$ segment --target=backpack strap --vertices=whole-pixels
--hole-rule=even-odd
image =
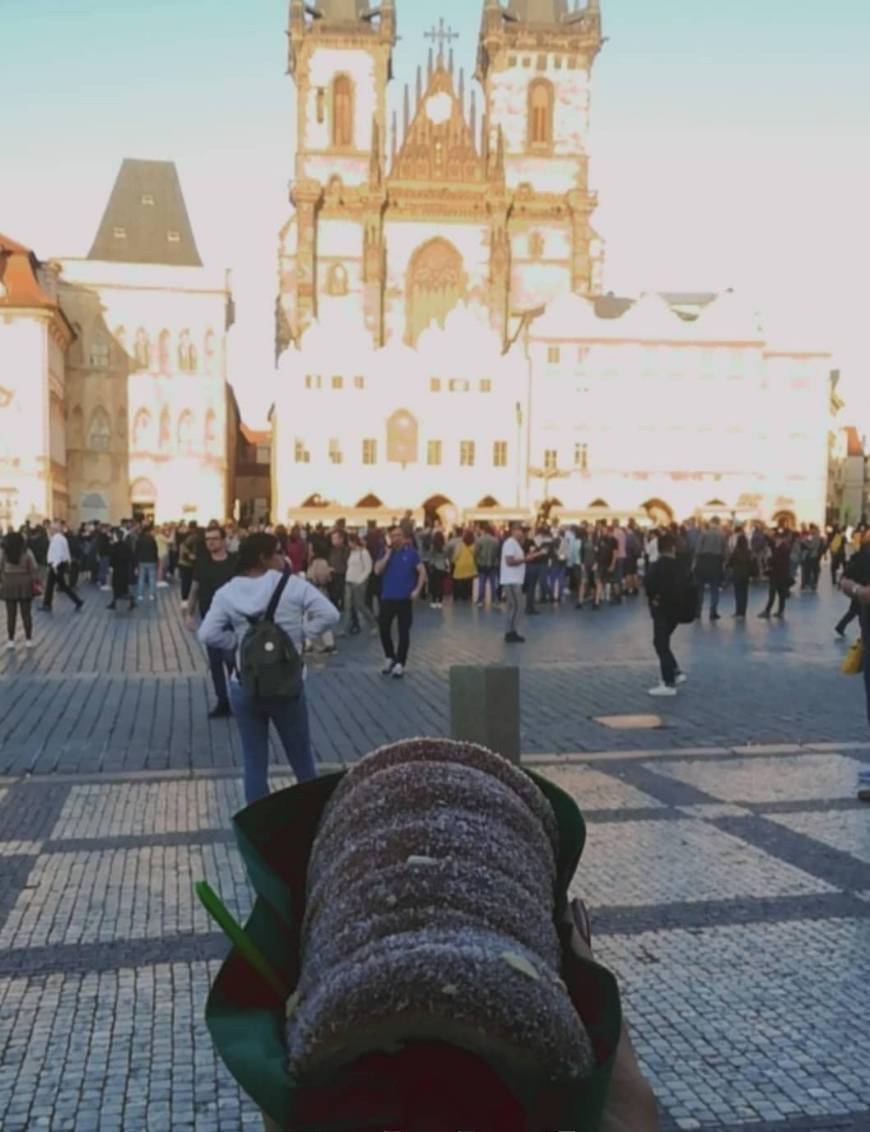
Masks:
[[[285,569],[281,579],[276,587],[269,605],[266,611],[264,619],[267,622],[274,622],[278,606],[285,591],[291,577],[291,572]]]

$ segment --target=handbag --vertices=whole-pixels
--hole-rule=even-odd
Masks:
[[[39,579],[34,579],[32,582],[32,594],[33,598],[37,598],[43,595],[43,585]]]
[[[863,673],[865,661],[863,640],[860,638],[853,643],[842,664],[842,673],[848,676],[855,676]]]

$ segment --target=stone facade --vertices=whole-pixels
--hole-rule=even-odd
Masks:
[[[64,356],[75,335],[57,300],[57,268],[39,262],[31,250],[0,235],[0,529],[49,514],[66,514],[69,490],[67,460]]]
[[[457,71],[444,24],[433,32],[428,65],[387,122],[386,93],[398,21],[392,2],[369,12],[353,0],[291,3],[290,66],[297,88],[299,146],[290,197],[295,209],[281,233],[273,462],[274,518],[389,517],[407,510],[455,515],[531,513],[558,499],[563,514],[726,514],[822,522],[825,513],[830,392],[829,357],[811,346],[770,336],[737,296],[644,296],[635,301],[600,295],[604,248],[591,222],[598,200],[589,183],[589,124],[593,66],[604,40],[598,0],[575,12],[562,0],[484,0],[474,87]]]

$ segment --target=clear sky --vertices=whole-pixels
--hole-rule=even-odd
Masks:
[[[870,297],[870,0],[601,0],[608,41],[594,71],[591,177],[602,202],[595,223],[608,245],[606,289],[633,295],[645,290],[740,288],[756,299],[773,334],[832,347],[844,369],[850,419],[870,433],[870,336],[866,330]],[[120,162],[125,156],[176,161],[201,253],[210,265],[232,267],[238,312],[230,364],[244,413],[261,424],[270,400],[277,233],[288,214],[287,191],[293,157],[293,84],[286,74],[286,0],[0,0],[0,231],[28,244],[42,257],[86,255]],[[473,69],[481,0],[397,0],[400,36],[393,104],[427,52],[423,31],[441,14],[461,33],[456,59]]]

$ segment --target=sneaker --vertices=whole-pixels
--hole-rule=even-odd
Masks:
[[[661,684],[649,690],[648,694],[652,697],[672,698],[677,696],[677,688],[663,684]]]
[[[526,643],[525,639],[516,632],[505,634],[505,642],[513,644],[522,643]]]
[[[16,647],[15,641],[8,641],[5,648],[9,651],[14,651]]]
[[[683,685],[687,683],[689,678],[687,674],[681,672],[676,675],[676,685],[679,686]]]
[[[385,664],[382,670],[382,674],[385,676],[391,676],[396,665],[396,661],[392,660],[388,660]]]
[[[102,585],[100,588],[101,592],[111,592],[111,586],[109,585]]]
[[[718,613],[714,613],[710,615],[710,622],[716,622],[722,619]]]
[[[31,640],[26,640],[25,643],[25,648],[28,649],[32,649],[35,647],[35,643]]]
[[[219,704],[209,712],[209,718],[214,719],[229,718],[232,714],[229,704]]]
[[[403,665],[396,663],[393,668],[391,674],[392,678],[396,679],[400,679],[404,678],[405,674],[405,669]]]
[[[764,619],[769,620],[771,616],[769,612],[765,611],[758,615],[760,619]]]
[[[844,640],[845,638],[845,629],[839,626],[835,626],[835,632],[837,639]]]

